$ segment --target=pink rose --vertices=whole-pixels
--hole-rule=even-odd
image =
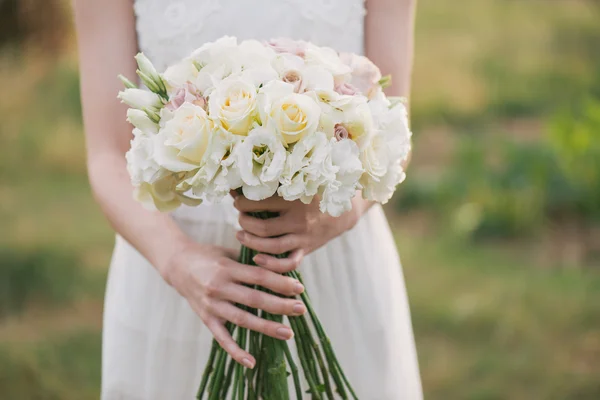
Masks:
[[[286,38],[277,38],[267,41],[265,44],[273,49],[276,53],[287,53],[295,55],[300,57],[304,57],[307,46],[307,43],[303,41],[297,41]]]
[[[197,88],[191,83],[187,82],[183,87],[179,88],[175,94],[166,105],[165,107],[171,111],[177,110],[180,106],[186,102],[190,102],[205,109],[206,101]]]
[[[350,84],[360,93],[366,96],[368,96],[377,85],[379,81],[382,77],[379,68],[366,57],[348,53],[341,53],[340,57],[342,61],[352,69]]]
[[[342,124],[339,123],[334,126],[334,132],[335,138],[339,141],[346,139],[348,139],[350,135],[349,134],[347,130]]]

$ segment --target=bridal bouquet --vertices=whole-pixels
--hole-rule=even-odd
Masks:
[[[319,202],[321,211],[336,217],[351,209],[353,197],[359,193],[367,199],[385,203],[405,176],[403,165],[411,148],[406,109],[400,100],[386,97],[381,88],[390,82],[368,58],[352,54],[339,54],[331,49],[305,42],[280,39],[263,43],[251,40],[240,42],[229,36],[195,50],[191,55],[159,73],[142,53],[137,55],[138,74],[147,89],[140,89],[121,75],[126,88],[118,97],[131,107],[126,116],[134,126],[131,147],[126,156],[136,200],[161,211],[170,211],[183,204],[194,206],[204,201],[218,202],[234,190],[251,200],[260,200],[277,195],[289,201]],[[198,392],[198,398],[223,399],[230,393],[238,399],[288,399],[288,370],[293,379],[297,399],[303,398],[299,370],[285,342],[228,323],[228,328],[240,346],[256,357],[256,367],[248,371],[236,363],[214,341]],[[305,291],[301,296],[309,315],[287,318],[294,332],[299,361],[311,396],[315,399],[356,396],[337,359],[331,345]],[[240,263],[253,265],[254,250],[242,247]],[[245,307],[247,311],[281,323],[284,317]],[[271,218],[270,213],[255,213],[256,218]],[[288,275],[301,281],[300,272],[292,271]]]

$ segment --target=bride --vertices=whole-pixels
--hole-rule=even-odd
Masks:
[[[302,39],[343,51],[364,53],[394,79],[389,95],[408,95],[412,53],[414,0],[105,0],[74,0],[79,49],[82,95],[87,142],[89,176],[95,197],[117,233],[107,287],[104,314],[102,386],[102,400],[166,400],[193,399],[214,336],[234,359],[251,369],[256,362],[252,355],[239,348],[223,326],[226,320],[283,340],[293,339],[288,326],[261,319],[232,305],[236,302],[278,314],[297,315],[307,311],[301,302],[252,290],[243,284],[258,284],[284,295],[296,295],[304,289],[300,283],[279,273],[301,267],[311,297],[345,371],[362,400],[418,400],[422,398],[420,379],[405,287],[395,244],[381,207],[356,197],[351,211],[336,219],[320,213],[317,205],[271,199],[255,203],[240,197],[221,204],[204,204],[196,208],[181,208],[169,215],[145,210],[133,199],[124,154],[129,145],[131,128],[125,120],[126,107],[115,98],[120,86],[117,75],[135,76],[134,54],[142,50],[160,70],[193,50],[224,35],[263,40],[279,37]],[[240,242],[261,252],[254,261],[263,268],[249,268],[234,262]],[[246,212],[254,210],[278,210],[281,217],[265,221],[252,218]],[[291,251],[289,259],[277,259],[267,255]]]

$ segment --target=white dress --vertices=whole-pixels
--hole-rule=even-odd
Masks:
[[[374,206],[361,220],[356,227],[305,258],[301,267],[308,292],[331,340],[342,365],[361,400],[421,400],[422,392],[408,303],[400,264],[395,244],[381,206]],[[153,267],[121,237],[117,237],[109,275],[105,304],[103,342],[102,400],[194,400],[213,336],[181,296],[164,282]],[[363,53],[363,22],[365,11],[362,0],[136,0],[135,5],[140,49],[161,69],[208,41],[212,41],[224,35],[258,39],[285,37],[307,40],[343,51]],[[178,209],[172,216],[185,232],[199,242],[232,247],[239,246],[234,237],[236,216],[230,201],[222,204]]]

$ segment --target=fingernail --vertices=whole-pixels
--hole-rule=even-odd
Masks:
[[[240,231],[236,233],[236,238],[240,241],[242,241],[244,238],[244,232],[242,231]]]
[[[285,340],[291,339],[293,337],[293,333],[290,329],[286,328],[278,328],[276,332],[278,338]]]
[[[306,312],[306,308],[303,303],[298,303],[293,306],[293,312],[296,314],[302,315],[303,314]]]
[[[304,292],[304,287],[300,282],[296,282],[294,286],[294,289],[295,293],[300,294]]]
[[[259,254],[253,257],[253,261],[257,264],[264,264],[266,261],[265,257],[262,255]]]
[[[242,360],[242,364],[246,367],[250,369],[253,369],[254,367],[254,363],[250,360],[247,358],[243,358]]]

